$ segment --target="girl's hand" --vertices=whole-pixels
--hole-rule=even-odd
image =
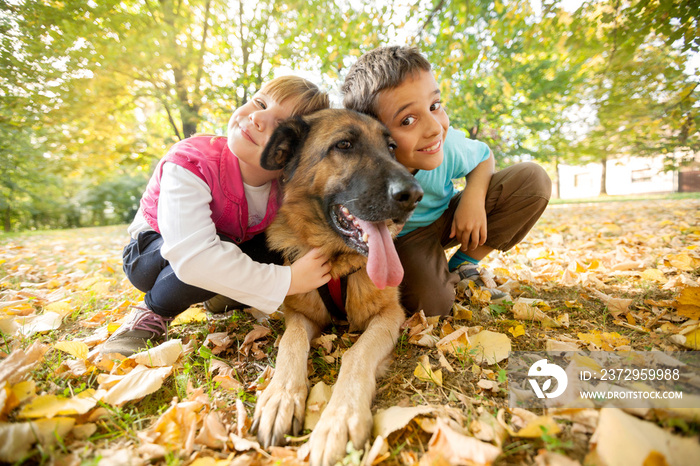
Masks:
[[[474,249],[484,244],[487,238],[487,217],[485,207],[474,202],[469,202],[468,197],[463,197],[460,202],[456,210],[451,228],[450,238],[456,238],[461,244],[461,250],[465,251]]]
[[[289,290],[286,296],[304,293],[314,290],[330,281],[331,277],[330,273],[331,267],[326,256],[322,255],[319,248],[314,248],[296,261],[291,266],[291,281]]]

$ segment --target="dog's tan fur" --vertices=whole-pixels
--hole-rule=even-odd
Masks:
[[[352,112],[332,110],[305,119],[311,126],[291,181],[284,189],[284,200],[275,221],[267,230],[270,247],[281,251],[290,262],[317,246],[330,258],[334,278],[349,274],[346,308],[351,329],[364,331],[358,340],[343,356],[340,370],[333,394],[306,446],[310,453],[311,465],[331,464],[344,456],[347,442],[352,441],[355,448],[363,448],[371,433],[372,419],[370,408],[375,388],[377,371],[392,352],[405,316],[400,304],[397,287],[378,289],[370,279],[365,268],[367,258],[346,245],[328,223],[320,199],[333,190],[343,189],[360,170],[370,169],[375,160],[369,156],[342,159],[327,148],[343,135],[348,126],[360,130],[363,143],[386,150],[388,134],[376,121]],[[281,339],[273,379],[257,401],[254,425],[264,446],[284,443],[284,435],[301,432],[308,388],[307,363],[311,342],[330,321],[330,317],[317,291],[286,297],[283,308],[287,328]],[[392,223],[389,230],[395,233],[398,228]]]

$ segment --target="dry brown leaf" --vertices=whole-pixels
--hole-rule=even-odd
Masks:
[[[217,332],[208,334],[202,345],[202,346],[209,347],[214,355],[218,355],[219,354],[228,348],[233,344],[233,340],[228,332]]]
[[[247,356],[248,356],[251,351],[255,352],[256,348],[254,348],[254,342],[267,336],[271,334],[271,330],[270,328],[255,324],[253,324],[253,329],[246,336],[241,346],[240,351]]]
[[[314,348],[323,348],[326,355],[331,354],[332,350],[333,342],[339,337],[335,334],[325,334],[316,338],[311,341],[311,346]]]
[[[306,403],[306,408],[304,422],[304,430],[313,430],[319,420],[322,413],[329,401],[333,390],[333,386],[329,386],[322,381],[320,381],[311,388]]]
[[[27,350],[16,349],[0,363],[0,384],[7,382],[11,384],[16,383],[22,379],[26,373],[30,371],[43,360],[43,356],[50,347],[41,343],[36,341]]]
[[[470,432],[478,439],[487,442],[492,442],[501,447],[509,435],[507,431],[498,421],[495,416],[485,411],[482,411],[478,418],[472,420],[469,427]]]
[[[45,446],[55,445],[59,438],[63,438],[70,432],[74,425],[75,420],[71,418],[58,417],[51,419],[43,419],[30,422],[14,423],[0,423],[0,462],[14,463],[27,455],[33,444],[38,442]]]
[[[145,396],[156,391],[162,386],[164,379],[172,373],[172,367],[149,368],[143,365],[139,365],[126,375],[120,376],[113,376],[118,379],[107,391],[101,399],[106,403],[115,406],[121,406],[127,402],[143,398]]]
[[[514,303],[512,311],[516,319],[523,320],[528,320],[542,322],[543,326],[556,328],[561,326],[560,324],[550,317],[545,314],[541,308],[548,310],[550,307],[547,303],[539,299],[524,298],[520,297]]]
[[[17,333],[25,337],[28,337],[36,333],[41,333],[51,331],[60,328],[62,324],[63,316],[55,312],[45,312],[45,313],[37,315],[15,318],[15,321],[19,327],[18,326]]]
[[[667,465],[688,466],[696,465],[700,456],[700,445],[695,438],[684,438],[673,434],[650,422],[638,419],[619,409],[607,408],[601,409],[598,426],[591,440],[592,449],[585,462],[592,465],[609,465],[618,464],[622,465],[643,464],[649,459],[663,460]]]
[[[204,415],[201,428],[195,439],[195,444],[207,446],[214,449],[221,449],[228,441],[228,430],[222,421],[218,412],[214,411],[210,411]]]
[[[578,344],[574,342],[562,341],[550,339],[547,339],[545,345],[545,351],[577,351],[580,349]]]
[[[632,299],[621,298],[617,298],[609,296],[594,289],[590,289],[589,292],[605,303],[608,308],[608,310],[615,318],[619,318],[620,315],[629,312],[629,308],[633,301]]]
[[[163,446],[169,450],[182,450],[189,455],[193,450],[195,442],[197,428],[206,413],[204,403],[197,401],[185,401],[178,403],[174,400],[169,408],[153,423],[149,429],[138,433],[138,437],[145,442]]]
[[[470,347],[470,343],[468,335],[468,327],[461,327],[443,338],[436,343],[438,350],[442,353],[450,354],[457,357],[463,358],[467,356]]]
[[[181,339],[171,339],[157,346],[132,355],[128,359],[134,361],[138,365],[143,365],[149,367],[161,367],[172,366],[182,355],[184,351]]]
[[[569,458],[561,454],[542,449],[535,458],[535,466],[580,466],[581,464],[579,461]]]
[[[373,437],[379,436],[386,438],[392,433],[402,429],[414,418],[421,415],[433,414],[436,408],[429,406],[404,407],[395,406],[379,411],[374,415],[373,430]]]
[[[459,464],[480,465],[488,465],[492,464],[501,452],[500,448],[472,437],[466,436],[453,430],[446,421],[438,416],[436,424],[436,430],[429,442],[429,449],[426,456],[442,457],[447,460],[449,464],[455,465]],[[423,464],[434,464],[427,462]]]

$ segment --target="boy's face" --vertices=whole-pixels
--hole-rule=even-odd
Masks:
[[[397,144],[396,159],[414,173],[418,170],[433,170],[441,164],[443,159],[443,145],[449,125],[449,119],[441,104],[439,87],[431,71],[420,71],[411,75],[398,87],[381,91],[378,96],[378,117],[388,128]]]
[[[295,99],[288,98],[281,104],[262,92],[257,92],[248,102],[235,110],[228,124],[228,146],[241,162],[256,167],[260,168],[260,159],[262,152],[270,137],[281,121],[291,116],[295,103]]]

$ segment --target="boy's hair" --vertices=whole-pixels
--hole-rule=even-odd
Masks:
[[[431,65],[416,47],[402,46],[386,46],[377,48],[362,55],[358,60],[349,70],[341,90],[344,95],[343,102],[345,108],[355,110],[378,118],[377,103],[379,92],[397,87],[409,76],[420,71],[431,71]]]
[[[290,75],[278,77],[269,81],[262,86],[261,91],[279,103],[291,98],[295,99],[296,103],[292,110],[292,116],[308,114],[318,110],[329,108],[330,104],[328,94],[320,90],[318,86],[303,78]]]

